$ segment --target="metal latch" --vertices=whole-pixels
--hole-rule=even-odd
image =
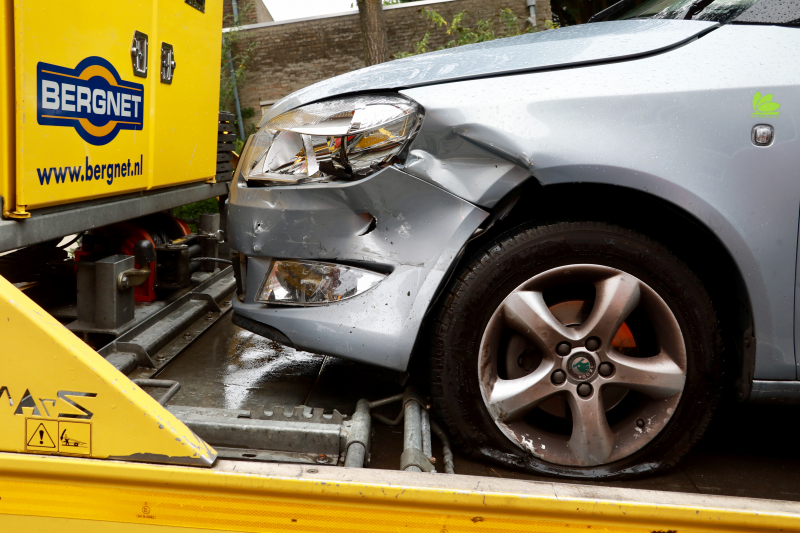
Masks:
[[[148,36],[141,32],[135,30],[131,49],[131,53],[134,76],[147,78],[148,60]]]
[[[206,0],[185,0],[185,3],[198,10],[203,13],[205,12],[205,4]]]
[[[117,287],[121,291],[144,284],[151,275],[150,264],[156,260],[156,256],[155,249],[152,242],[148,240],[140,240],[134,244],[134,255],[136,263],[140,265],[140,269],[129,269],[120,273],[117,280]]]
[[[162,41],[161,52],[161,82],[167,84],[171,84],[176,66],[173,46]]]

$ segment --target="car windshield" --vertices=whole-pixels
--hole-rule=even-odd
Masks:
[[[675,19],[711,21],[725,23],[731,20],[757,2],[759,0],[629,0],[621,10],[611,15],[607,20],[652,19]]]

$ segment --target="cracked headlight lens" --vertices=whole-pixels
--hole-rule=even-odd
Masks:
[[[255,297],[255,301],[262,303],[300,305],[332,303],[350,298],[371,289],[386,277],[386,275],[354,267],[330,263],[311,261],[275,260]]]
[[[241,162],[244,179],[263,183],[267,185],[289,185],[327,181],[360,179],[392,163],[418,130],[422,117],[421,109],[415,102],[399,96],[378,95],[350,97],[307,105],[282,114],[258,125],[260,130],[248,140]]]

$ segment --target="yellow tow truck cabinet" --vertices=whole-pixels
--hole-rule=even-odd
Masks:
[[[212,179],[215,174],[218,115],[221,0],[208,0],[201,11],[198,3],[127,0],[108,2],[81,0],[70,2],[4,1],[3,100],[16,102],[13,116],[6,108],[1,116],[6,136],[12,129],[6,121],[14,120],[14,137],[3,139],[4,161],[15,161],[13,172],[3,172],[0,183],[6,217],[24,217],[40,208]],[[14,52],[12,63],[8,44]]]

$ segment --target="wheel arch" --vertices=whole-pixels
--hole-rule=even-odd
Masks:
[[[494,207],[491,215],[482,226],[481,231],[466,244],[450,272],[455,273],[482,247],[505,232],[521,224],[593,220],[616,224],[642,233],[662,243],[689,266],[707,288],[719,317],[723,339],[728,387],[734,387],[738,399],[745,400],[749,398],[755,367],[755,341],[745,348],[745,340],[755,336],[753,304],[739,264],[717,234],[705,223],[682,206],[646,190],[604,183],[562,182],[543,185],[539,180],[531,178],[505,195]],[[624,209],[607,209],[608,205],[623,205]],[[439,290],[442,294],[449,282]]]

